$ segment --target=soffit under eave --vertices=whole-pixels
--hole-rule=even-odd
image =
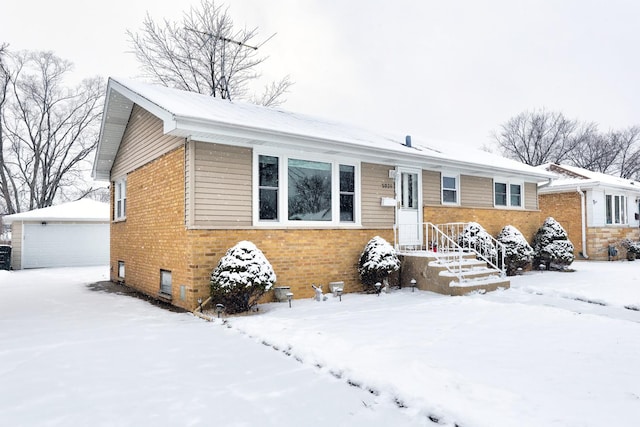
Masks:
[[[529,172],[505,167],[487,166],[482,164],[466,162],[439,156],[429,156],[425,151],[405,146],[401,143],[394,149],[320,138],[308,135],[290,134],[284,132],[266,129],[257,129],[234,124],[194,120],[192,118],[176,116],[171,123],[174,127],[170,130],[164,129],[171,135],[197,141],[243,146],[253,148],[264,146],[287,150],[296,150],[329,155],[344,154],[357,158],[362,161],[397,166],[412,167],[438,171],[447,170],[469,175],[493,178],[497,177],[538,183],[547,181],[556,175],[546,171]]]
[[[172,113],[112,79],[109,79],[101,128],[98,147],[94,163],[92,174],[95,179],[102,180],[109,180],[111,170],[135,103],[163,121],[165,132],[175,128],[174,117]]]
[[[624,186],[617,186],[609,184],[604,184],[600,182],[591,182],[578,185],[577,184],[556,186],[543,186],[538,188],[539,194],[566,193],[591,190],[591,191],[599,189],[611,192],[618,192],[635,193],[640,195],[640,187],[636,188],[631,188]]]

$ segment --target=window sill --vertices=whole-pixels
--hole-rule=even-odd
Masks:
[[[172,301],[172,295],[169,294],[161,291],[159,292],[158,293],[158,298],[165,301],[170,302]]]
[[[511,206],[501,205],[498,205],[494,206],[494,209],[513,210],[527,210],[522,206]]]

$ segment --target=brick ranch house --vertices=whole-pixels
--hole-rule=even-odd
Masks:
[[[393,243],[425,243],[420,227],[425,220],[434,223],[477,221],[495,236],[506,223],[518,227],[525,236],[532,236],[543,220],[538,209],[537,185],[553,176],[548,172],[469,148],[438,147],[413,142],[404,136],[386,136],[347,125],[280,110],[216,98],[125,79],[110,78],[108,84],[98,148],[93,168],[93,178],[111,182],[111,277],[145,293],[170,300],[172,304],[190,309],[196,307],[198,298],[208,298],[210,273],[227,250],[241,240],[251,240],[262,250],[273,266],[280,286],[289,286],[296,298],[313,296],[312,285],[344,281],[345,292],[361,290],[356,265],[361,251],[369,239],[378,234]],[[394,224],[414,224],[418,232],[395,236]]]
[[[567,165],[546,164],[538,167],[557,175],[551,182],[540,185],[538,190],[540,209],[544,216],[552,216],[562,224],[574,246],[576,259],[609,260],[609,246],[614,245],[622,239],[640,240],[639,217],[640,183],[626,179]]]

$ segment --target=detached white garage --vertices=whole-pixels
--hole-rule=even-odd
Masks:
[[[12,242],[11,265],[13,269],[105,265],[109,265],[109,221],[110,213],[109,204],[86,199],[78,201],[3,217],[4,224],[12,224]]]

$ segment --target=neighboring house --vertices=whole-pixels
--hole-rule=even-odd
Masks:
[[[566,165],[546,164],[538,167],[556,175],[552,182],[540,185],[538,189],[540,208],[545,217],[552,216],[567,230],[570,239],[574,245],[576,258],[581,259],[609,260],[609,246],[614,245],[626,238],[638,241],[640,237],[639,205],[640,199],[640,183],[630,180]]]
[[[10,224],[12,240],[11,265],[13,269],[107,265],[109,264],[109,235],[110,211],[109,204],[86,199],[16,214],[4,216],[3,220],[5,224]]]
[[[327,282],[344,281],[346,292],[360,289],[357,271],[358,258],[367,241],[377,234],[399,245],[424,245],[422,222],[479,221],[494,235],[506,224],[513,224],[529,236],[541,223],[537,197],[537,182],[548,180],[553,174],[480,151],[427,146],[404,137],[383,135],[347,125],[281,110],[225,100],[124,79],[109,79],[108,85],[99,143],[93,170],[94,179],[110,181],[112,190],[111,259],[111,278],[188,309],[196,306],[198,298],[208,298],[210,273],[227,250],[241,240],[251,240],[264,252],[276,271],[279,286],[289,286],[296,298],[313,296],[312,284],[321,284],[327,292]],[[414,231],[394,236],[394,224],[412,225]]]

